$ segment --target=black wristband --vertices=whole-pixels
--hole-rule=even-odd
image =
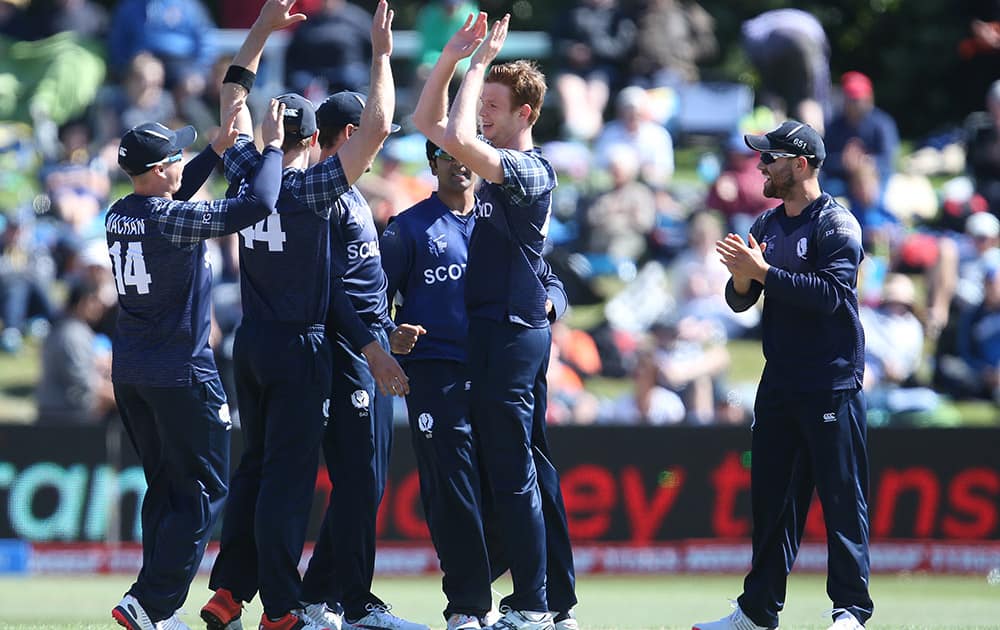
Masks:
[[[249,94],[253,86],[256,77],[255,73],[243,67],[231,64],[228,68],[222,83],[235,83],[245,88]]]

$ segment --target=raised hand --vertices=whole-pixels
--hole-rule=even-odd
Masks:
[[[471,56],[485,39],[488,26],[488,18],[486,12],[481,12],[476,16],[470,14],[465,23],[451,38],[442,51],[442,56],[455,61]]]
[[[496,57],[502,48],[507,36],[510,18],[510,14],[505,14],[503,18],[495,22],[489,36],[480,47],[476,51],[472,59],[472,63],[480,63],[486,65],[490,64]]]
[[[271,98],[267,114],[262,122],[261,130],[262,138],[265,144],[280,149],[283,143],[284,137],[284,129],[283,120],[285,108],[285,104]]]
[[[279,30],[290,26],[307,19],[307,16],[301,13],[290,13],[292,7],[297,0],[267,0],[262,7],[259,15],[257,19],[258,23],[266,27],[271,31]]]
[[[236,100],[227,113],[226,117],[223,121],[218,133],[212,143],[212,147],[216,154],[221,156],[227,149],[233,146],[240,133],[240,130],[237,124],[237,119],[244,105],[243,100]]]
[[[377,6],[373,19],[371,31],[372,55],[392,55],[393,45],[392,24],[394,16],[394,11],[388,8],[388,4],[386,0],[380,0]]]

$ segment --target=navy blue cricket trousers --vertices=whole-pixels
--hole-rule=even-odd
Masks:
[[[416,360],[405,363],[411,392],[406,398],[412,442],[419,472],[421,498],[425,516],[443,573],[442,587],[448,603],[443,615],[464,614],[480,617],[490,610],[492,603],[490,567],[482,515],[482,483],[477,443],[469,419],[468,369],[464,363],[445,360]]]
[[[544,516],[532,445],[536,422],[540,420],[535,414],[535,383],[550,348],[551,334],[549,328],[532,329],[507,322],[470,318],[468,356],[471,381],[471,417],[474,429],[481,440],[481,451],[496,513],[496,520],[506,541],[505,557],[510,568],[514,592],[500,601],[515,610],[548,611],[546,586],[547,552]]]
[[[545,419],[547,408],[547,372],[549,357],[547,352],[535,382],[534,396],[535,404],[532,443],[532,451],[542,503],[547,555],[546,570],[546,583],[548,610],[555,613],[564,613],[572,609],[577,603],[575,591],[575,571],[566,515],[559,474],[552,461],[549,449]],[[503,531],[499,531],[491,492],[484,490],[484,520],[489,555],[493,581],[508,569]]]
[[[756,396],[751,453],[751,487],[753,560],[738,605],[756,625],[775,627],[784,604],[787,580],[802,538],[811,499],[815,488],[823,509],[829,554],[827,592],[836,610],[848,610],[863,624],[872,616],[873,604],[869,594],[869,571],[868,464],[866,440],[866,411],[864,395],[860,390],[792,392],[762,383]]]
[[[329,604],[342,603],[347,619],[356,620],[366,615],[365,605],[381,601],[371,593],[375,564],[377,511],[386,485],[392,437],[393,410],[391,397],[380,393],[364,356],[353,350],[345,338],[338,334],[332,340],[334,371],[331,398],[331,417],[322,439],[323,452],[332,484],[329,502],[312,556],[302,582],[302,600],[311,603],[324,601]],[[369,328],[378,342],[389,352],[388,338],[383,328],[376,323]]]
[[[197,571],[212,529],[223,508],[227,493],[231,423],[219,415],[227,399],[218,376],[208,381],[183,387],[155,387],[114,383],[114,393],[125,429],[141,460],[147,485],[141,508],[143,563],[137,579],[128,591],[141,603],[153,622],[172,616],[186,599],[191,582]]]
[[[235,378],[245,445],[243,455],[232,481],[224,518],[219,552],[210,579],[210,589],[228,588],[238,601],[250,601],[259,588],[265,614],[273,620],[300,606],[301,586],[298,565],[304,544],[318,467],[319,446],[329,404],[332,360],[323,325],[315,325],[244,321],[237,331],[234,346]]]

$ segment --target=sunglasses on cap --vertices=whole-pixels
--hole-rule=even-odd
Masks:
[[[149,168],[159,165],[167,165],[181,161],[183,158],[182,152],[179,151],[161,160],[145,164],[146,167]]]
[[[788,158],[803,157],[808,159],[816,157],[813,155],[795,154],[782,152],[761,152],[760,159],[763,164],[768,165],[773,164],[778,158]]]
[[[454,157],[450,155],[440,148],[439,148],[434,151],[433,156],[437,158],[443,159],[447,161],[455,161]]]

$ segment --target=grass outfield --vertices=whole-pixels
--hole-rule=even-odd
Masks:
[[[738,576],[660,576],[656,577],[586,577],[580,580],[578,616],[584,629],[690,629],[692,622],[716,619],[729,611],[727,599],[739,593],[741,582]],[[869,627],[891,629],[983,629],[1000,627],[1000,585],[990,585],[984,577],[908,575],[877,576],[871,582],[877,612]],[[0,628],[90,629],[115,627],[109,611],[132,580],[122,576],[63,577],[0,578]],[[395,611],[411,620],[425,622],[437,629],[444,626],[440,613],[444,603],[437,578],[386,578],[377,580],[376,589],[381,596],[395,605]],[[831,606],[824,593],[824,576],[795,574],[790,581],[786,610],[782,615],[782,628],[823,630],[829,625],[829,616],[823,612]],[[208,595],[206,579],[199,579],[194,586],[181,618],[195,629],[204,627],[196,615]],[[255,627],[261,611],[256,599],[243,614],[248,629]]]

